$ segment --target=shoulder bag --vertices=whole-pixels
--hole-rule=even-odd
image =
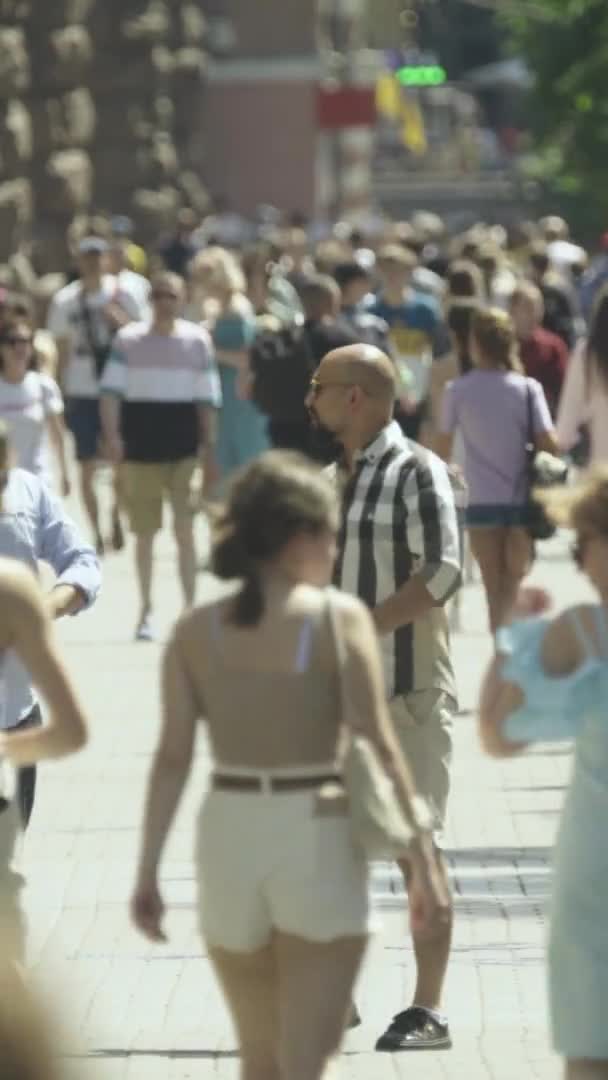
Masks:
[[[352,832],[355,845],[367,861],[385,860],[398,861],[407,857],[410,844],[417,831],[407,822],[391,781],[384,770],[375,747],[369,738],[355,729],[355,724],[349,721],[349,716],[354,720],[355,713],[346,677],[346,649],[338,613],[330,595],[328,599],[329,614],[338,666],[342,720],[348,732],[348,741],[342,765],[342,774],[348,798]],[[425,806],[419,798],[417,809],[421,829],[428,823],[423,821]]]
[[[543,540],[551,538],[556,533],[556,527],[547,516],[543,507],[534,497],[534,490],[552,487],[566,483],[568,475],[568,467],[566,463],[554,455],[545,451],[537,451],[535,434],[532,395],[530,380],[526,379],[527,432],[526,439],[527,479],[526,529],[532,540]]]

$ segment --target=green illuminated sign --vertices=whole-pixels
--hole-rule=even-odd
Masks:
[[[404,86],[436,86],[444,84],[447,80],[447,75],[446,70],[442,67],[437,65],[421,66],[405,66],[399,69],[395,72],[395,76],[399,83]]]

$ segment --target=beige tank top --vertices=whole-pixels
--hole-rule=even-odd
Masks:
[[[197,616],[205,619],[205,637],[209,654],[202,672],[200,660],[201,636],[196,631],[196,619],[182,638],[180,650],[188,679],[206,721],[215,765],[251,769],[295,769],[319,764],[325,767],[337,759],[342,725],[338,671],[335,655],[328,657],[328,645],[331,641],[327,607],[303,621],[292,670],[279,672],[239,668],[235,655],[226,656],[221,604],[212,604],[198,609]]]

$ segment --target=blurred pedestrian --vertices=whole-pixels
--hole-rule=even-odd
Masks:
[[[80,613],[95,602],[101,584],[99,562],[93,549],[85,542],[76,526],[66,514],[60,501],[50,493],[36,476],[12,466],[6,433],[0,436],[0,484],[2,488],[2,512],[0,516],[0,557],[10,557],[24,563],[36,574],[41,561],[49,566],[57,577],[45,600],[46,607],[52,619]],[[8,652],[2,673],[4,690],[2,707],[0,711],[0,732],[25,732],[41,726],[42,714],[31,684],[31,678],[15,654]],[[23,824],[27,826],[33,809],[36,786],[36,772],[34,768],[24,768],[18,774],[17,799]]]
[[[145,275],[134,268],[133,260],[137,260],[139,266],[143,264],[139,253],[143,254],[145,267],[145,252],[131,241],[133,224],[127,217],[112,218],[108,258],[109,271],[116,277],[119,287],[132,294],[137,303],[141,319],[149,319],[151,315],[150,306],[151,282]]]
[[[75,439],[76,458],[79,464],[81,496],[91,525],[99,554],[103,554],[106,544],[101,524],[98,500],[95,488],[95,477],[100,461],[99,381],[110,353],[113,336],[120,327],[141,317],[141,309],[130,293],[121,288],[115,276],[107,273],[108,243],[97,235],[82,238],[79,245],[79,262],[80,278],[61,289],[51,302],[47,326],[56,339],[59,355],[58,381],[66,400],[66,422]],[[120,514],[119,495],[116,491],[112,509],[112,546],[118,550],[124,543]]]
[[[245,279],[235,255],[222,248],[214,247],[201,252],[191,264],[191,273],[194,285],[208,305],[205,312],[207,324],[211,333],[221,380],[222,406],[220,415],[216,451],[220,479],[226,479],[232,472],[270,447],[266,418],[251,399],[252,379],[250,351],[258,330],[253,308],[245,292]]]
[[[551,1023],[555,1048],[566,1058],[567,1080],[605,1080],[608,1075],[608,1036],[605,1020],[605,1005],[608,995],[608,939],[605,928],[608,903],[608,866],[604,833],[608,802],[608,726],[605,719],[608,696],[608,467],[598,466],[575,487],[553,491],[543,500],[555,522],[575,529],[574,559],[597,594],[598,603],[574,605],[552,619],[543,618],[552,602],[542,589],[522,589],[505,625],[497,637],[497,657],[491,664],[480,699],[480,739],[490,754],[509,757],[535,742],[575,740],[574,770],[561,817],[555,853],[549,953],[549,983]]]
[[[261,334],[252,349],[251,363],[254,376],[253,393],[256,400],[269,418],[269,434],[275,448],[298,450],[322,461],[332,460],[333,445],[326,448],[314,437],[305,403],[305,398],[311,378],[322,357],[333,348],[356,342],[359,338],[359,334],[340,317],[340,290],[335,280],[327,275],[315,274],[302,287],[301,296],[304,312],[304,325],[286,327],[277,333]]]
[[[490,627],[493,633],[511,606],[520,583],[532,565],[533,547],[528,531],[529,464],[527,448],[533,441],[537,449],[556,453],[557,442],[546,399],[540,383],[525,377],[517,349],[515,330],[511,318],[499,309],[481,309],[473,315],[471,330],[471,354],[474,370],[450,383],[445,392],[438,449],[446,461],[452,460],[454,435],[460,433],[464,446],[464,468],[469,497],[466,518],[472,551],[479,565],[486,594]]]
[[[565,452],[571,451],[581,443],[581,432],[588,447],[585,457],[592,462],[608,461],[608,288],[599,294],[591,320],[587,338],[579,342],[570,358],[557,417],[557,436],[560,445]]]
[[[29,323],[17,320],[5,324],[0,343],[0,417],[7,424],[12,448],[18,466],[38,476],[50,487],[54,487],[53,468],[50,453],[51,447],[57,460],[61,494],[67,496],[71,491],[66,449],[65,428],[63,419],[64,405],[59,387],[51,377],[37,370],[37,359],[33,346],[33,336]]]
[[[562,276],[552,268],[549,254],[543,245],[536,244],[531,248],[529,256],[529,276],[539,289],[542,295],[544,307],[543,321],[542,325],[547,330],[561,337],[569,350],[573,350],[578,334],[577,312],[573,292]]]
[[[371,271],[354,260],[340,263],[335,268],[333,274],[341,292],[340,318],[352,328],[360,342],[372,345],[389,354],[391,348],[388,323],[370,311],[370,303],[373,303],[373,280]]]
[[[388,323],[392,354],[396,362],[399,376],[398,395],[406,411],[400,421],[406,435],[414,439],[418,437],[424,419],[429,390],[430,371],[433,360],[449,352],[449,339],[439,304],[430,294],[423,294],[412,289],[412,275],[417,263],[415,256],[397,245],[390,245],[379,250],[378,265],[382,285],[372,312]]]
[[[204,799],[196,848],[201,931],[239,1036],[243,1076],[250,1080],[320,1080],[340,1046],[355,981],[366,947],[370,926],[368,867],[354,842],[341,773],[341,743],[349,723],[373,746],[414,834],[406,858],[412,889],[412,921],[428,934],[445,914],[446,897],[435,877],[430,842],[419,820],[411,780],[394,738],[382,691],[380,660],[372,623],[362,603],[327,590],[335,557],[336,507],[333,485],[300,456],[271,451],[245,469],[234,484],[213,544],[213,566],[226,583],[217,596],[178,621],[166,652],[163,669],[163,728],[150,776],[136,888],[131,906],[136,924],[153,941],[163,940],[163,903],[158,884],[158,863],[191,764],[198,721],[207,721],[214,760],[210,791]],[[338,688],[342,679],[357,710],[343,713]]]
[[[543,297],[539,288],[531,283],[525,281],[518,284],[512,293],[509,304],[509,309],[514,325],[519,347],[519,352],[525,374],[539,382],[543,388],[551,416],[556,417],[569,359],[569,351],[562,338],[543,327],[544,307]]]
[[[196,232],[198,224],[196,214],[189,208],[184,208],[178,212],[175,230],[161,241],[159,252],[164,268],[168,271],[182,277],[186,276],[189,264],[198,251],[198,245],[196,241]]]
[[[436,842],[434,862],[447,891],[447,872],[439,844],[446,813],[452,745],[451,726],[457,708],[455,682],[449,648],[449,636],[444,606],[460,584],[460,547],[458,517],[448,470],[438,457],[407,439],[394,419],[395,375],[391,359],[370,346],[359,345],[335,350],[324,358],[312,380],[307,403],[316,424],[329,430],[341,445],[343,454],[330,473],[343,498],[334,584],[360,598],[369,609],[381,641],[386,696],[400,746],[411,767],[416,787],[432,810]],[[447,1048],[452,1044],[447,1020],[441,1011],[441,996],[450,952],[451,917],[429,935],[413,930],[417,983],[412,1004],[396,1015],[376,1044],[380,1051]],[[412,884],[407,863],[399,864],[410,898]]]
[[[16,784],[11,785],[8,766],[30,765],[41,758],[59,756],[79,748],[86,736],[83,714],[56,650],[50,626],[51,615],[73,595],[66,580],[58,587],[57,597],[42,597],[29,569],[23,567],[26,532],[30,523],[25,503],[21,502],[21,525],[15,525],[15,479],[26,474],[15,473],[10,468],[7,425],[0,421],[0,592],[2,615],[0,630],[0,939],[0,963],[23,963],[23,926],[18,900],[21,881],[14,864],[16,839],[21,826],[26,824],[33,797],[33,771],[20,770]],[[32,724],[15,724],[15,710],[28,694],[33,702],[31,684],[33,680],[52,710],[46,725],[40,729],[40,711]],[[18,561],[5,555],[18,555]]]
[[[56,379],[58,366],[58,350],[54,339],[49,331],[38,325],[38,315],[41,308],[44,321],[48,312],[48,302],[46,305],[42,288],[36,296],[36,305],[29,296],[19,293],[10,295],[6,310],[6,321],[11,322],[17,320],[27,323],[33,338],[34,359],[37,371]]]
[[[476,299],[481,302],[484,297],[484,282],[481,270],[475,263],[469,260],[459,259],[452,262],[448,268],[446,301],[448,304],[451,300],[468,299]]]
[[[147,641],[155,637],[152,613],[153,540],[162,526],[164,501],[171,504],[180,578],[186,608],[194,602],[196,567],[193,521],[197,505],[195,488],[200,465],[204,469],[206,486],[211,488],[215,479],[216,414],[221,404],[220,384],[209,335],[204,328],[179,317],[185,298],[183,280],[171,273],[161,272],[153,278],[151,298],[153,313],[152,324],[140,323],[125,327],[117,335],[100,384],[102,428],[108,457],[121,467],[124,494],[131,526],[136,538],[136,567],[140,598],[140,609],[135,634],[136,640]]]

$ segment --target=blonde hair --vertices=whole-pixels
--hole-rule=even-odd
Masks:
[[[517,339],[513,322],[509,314],[498,308],[482,308],[475,312],[471,325],[471,335],[484,359],[492,368],[523,373],[523,366],[520,359]]]
[[[594,466],[581,476],[575,484],[535,492],[535,498],[542,503],[549,517],[555,524],[569,527],[577,531],[590,533],[608,538],[608,464],[599,464]]]
[[[246,289],[246,283],[244,274],[240,264],[236,257],[224,248],[217,246],[212,246],[196,254],[189,266],[191,279],[195,285],[199,284],[207,289],[211,293],[244,293]]]

